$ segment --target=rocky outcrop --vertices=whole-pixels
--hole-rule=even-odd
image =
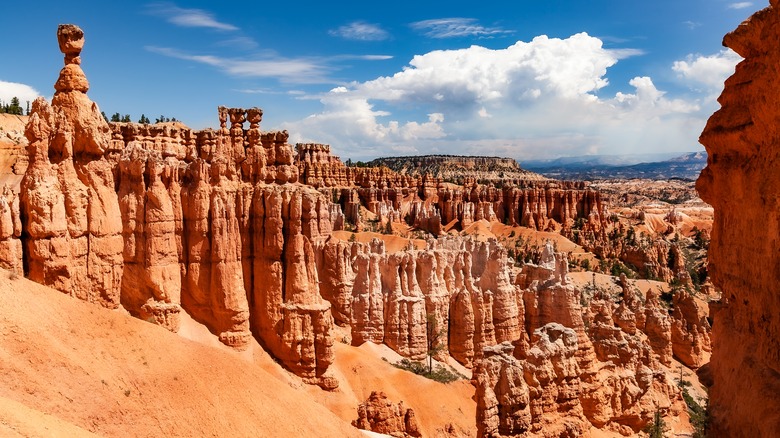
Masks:
[[[578,349],[577,334],[571,329],[556,323],[551,323],[534,331],[531,346],[525,353],[523,362],[510,355],[513,349],[509,342],[484,349],[484,359],[479,362],[475,371],[478,436],[483,437],[518,436],[539,437],[581,436],[589,427],[578,399],[581,384],[579,366],[575,356]]]
[[[672,346],[674,356],[691,369],[697,369],[710,361],[711,347],[711,327],[708,320],[709,312],[707,307],[684,289],[679,289],[673,296],[673,308],[671,332],[672,336]]]
[[[697,182],[697,188],[702,198],[714,207],[714,220],[709,253],[709,269],[714,285],[724,292],[722,301],[711,304],[713,323],[711,372],[714,383],[709,392],[713,436],[775,436],[780,429],[780,351],[780,293],[777,280],[780,220],[773,212],[780,208],[780,203],[774,194],[780,191],[780,181],[777,177],[780,116],[777,97],[780,81],[773,68],[780,60],[780,47],[776,43],[780,30],[780,1],[770,0],[771,6],[757,13],[724,38],[724,44],[745,58],[727,81],[719,100],[721,107],[709,120],[700,138],[708,152],[708,163]]]
[[[4,186],[0,195],[0,266],[19,275],[23,274],[23,251],[21,237],[22,230],[21,213],[19,200],[19,196],[11,190],[8,186]]]
[[[607,217],[606,206],[598,191],[589,189],[584,183],[556,182],[522,170],[515,160],[505,158],[429,156],[380,159],[370,163],[378,167],[347,167],[335,156],[331,155],[329,145],[315,144],[298,144],[295,163],[300,170],[300,181],[328,193],[334,202],[340,205],[348,222],[362,230],[366,227],[359,213],[360,205],[366,208],[380,224],[402,221],[439,236],[442,226],[457,221],[462,230],[478,220],[496,221],[548,231],[571,227],[577,219],[587,220],[596,231],[605,227]],[[445,183],[436,170],[443,166],[448,168],[447,175],[457,174],[461,186]],[[486,178],[482,173],[489,173],[494,177]],[[392,167],[384,167],[385,159]],[[482,178],[471,174],[481,172]]]
[[[351,185],[355,172],[354,168],[345,166],[338,157],[330,154],[330,146],[321,144],[307,143],[303,144],[299,143],[296,146],[295,166],[299,168],[301,182],[316,188],[325,187],[343,187]]]
[[[649,314],[641,302],[642,297],[624,282],[624,297],[618,305],[605,293],[586,294],[571,285],[567,279],[567,263],[563,254],[557,255],[549,244],[544,248],[539,265],[525,265],[516,282],[523,290],[525,334],[509,344],[484,348],[484,358],[477,360],[474,370],[474,380],[477,387],[478,425],[480,436],[528,436],[549,437],[581,435],[592,426],[615,431],[625,435],[635,434],[650,420],[657,409],[674,413],[683,410],[678,390],[667,378],[661,362],[667,351],[671,360],[671,341],[669,331],[659,330],[662,334],[644,335],[648,319],[652,320],[651,329],[669,322],[656,314],[656,306],[651,303]]]
[[[373,391],[367,400],[358,406],[358,419],[352,422],[353,426],[361,429],[401,438],[421,437],[422,435],[413,410],[405,407],[403,401],[399,402],[397,405],[389,401],[385,393],[381,392]]]
[[[113,309],[121,305],[134,315],[177,331],[182,309],[209,328],[226,344],[243,349],[253,335],[290,370],[330,390],[338,384],[326,371],[333,360],[330,303],[320,296],[312,241],[331,232],[331,217],[336,217],[324,195],[297,182],[299,174],[286,132],[260,132],[261,109],[219,108],[220,129],[195,131],[177,124],[146,125],[127,123],[109,125],[86,95],[89,85],[79,64],[84,33],[76,26],[61,25],[57,34],[66,63],[55,86],[57,91],[50,105],[42,98],[35,101],[26,131],[30,163],[21,185],[22,234],[17,230],[16,197],[5,193],[6,214],[0,218],[0,253],[5,263],[14,266],[14,239],[24,238],[23,258],[31,279],[78,297]]]

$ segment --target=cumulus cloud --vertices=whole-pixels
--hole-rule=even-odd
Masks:
[[[410,24],[411,28],[421,32],[426,36],[433,38],[446,38],[472,36],[481,37],[490,37],[502,34],[513,33],[498,27],[487,27],[479,24],[477,20],[472,18],[462,18],[445,18],[433,19],[415,22]]]
[[[727,8],[736,10],[748,8],[752,6],[753,6],[753,2],[734,2],[736,3],[731,3],[727,5]]]
[[[389,33],[376,24],[369,23],[362,21],[356,21],[329,31],[329,35],[340,37],[345,39],[363,41],[381,41],[389,38]]]
[[[736,65],[742,58],[736,53],[730,49],[725,49],[716,54],[708,56],[698,55],[690,55],[684,60],[675,61],[672,68],[681,77],[691,82],[705,87],[712,90],[718,90],[722,89],[725,79],[733,73]]]
[[[182,8],[172,3],[166,2],[148,4],[146,8],[147,13],[161,17],[172,24],[183,27],[196,27],[209,28],[222,31],[235,31],[240,29],[236,26],[218,21],[210,12],[199,9],[194,9]]]
[[[28,85],[20,83],[10,82],[0,80],[0,101],[7,105],[13,97],[18,97],[20,104],[24,109],[27,101],[31,102],[41,95],[41,93],[32,87]]]
[[[609,83],[607,71],[621,59],[637,52],[605,49],[599,39],[581,33],[565,39],[538,37],[529,42],[520,41],[506,48],[494,50],[479,46],[456,50],[438,50],[415,56],[406,67],[394,74],[335,88],[321,97],[322,110],[305,118],[281,126],[290,131],[293,141],[316,141],[329,143],[340,156],[361,159],[397,154],[443,153],[500,155],[523,159],[603,153],[617,154],[653,151],[685,151],[697,148],[697,139],[715,100],[708,94],[677,98],[658,88],[650,77],[638,76],[623,85],[630,89],[604,96],[604,89]],[[703,56],[692,56],[673,65],[681,80],[713,84],[727,72],[709,65]],[[725,64],[734,55],[722,53],[711,57]]]

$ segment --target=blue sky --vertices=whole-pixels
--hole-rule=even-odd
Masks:
[[[366,159],[378,156],[435,153],[498,155],[526,159],[593,154],[618,154],[700,150],[696,140],[707,118],[717,107],[716,98],[739,57],[721,47],[722,36],[768,2],[741,2],[729,0],[585,1],[444,2],[394,1],[380,7],[372,2],[217,2],[195,1],[161,2],[69,2],[41,0],[32,8],[21,2],[5,3],[0,21],[5,31],[0,46],[4,61],[0,73],[0,100],[17,94],[23,102],[39,94],[50,98],[62,60],[56,44],[57,23],[77,23],[87,34],[82,66],[91,82],[90,96],[107,113],[175,117],[195,128],[216,127],[216,106],[261,107],[265,113],[262,129],[288,129],[292,141],[328,142],[341,158]]]

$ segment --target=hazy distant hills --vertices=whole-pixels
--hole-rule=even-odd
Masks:
[[[703,151],[681,155],[673,154],[651,154],[618,156],[614,155],[567,157],[551,160],[537,160],[525,161],[520,164],[524,169],[539,173],[547,177],[566,180],[623,179],[639,178],[650,179],[664,179],[677,178],[695,180],[706,165],[708,155]]]

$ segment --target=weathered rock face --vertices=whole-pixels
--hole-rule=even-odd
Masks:
[[[312,240],[332,231],[330,201],[313,189],[296,183],[299,175],[286,132],[260,132],[261,110],[219,107],[220,129],[195,132],[175,124],[146,125],[106,123],[97,106],[87,98],[88,83],[79,65],[84,33],[76,26],[63,25],[57,33],[66,64],[55,86],[56,92],[50,106],[44,99],[35,100],[26,132],[30,162],[20,188],[24,235],[20,231],[17,201],[10,192],[0,199],[0,255],[7,266],[20,266],[23,257],[31,279],[111,309],[122,305],[132,314],[177,331],[182,308],[217,335],[224,344],[244,348],[253,334],[286,366],[298,374],[331,390],[338,382],[326,374],[333,360],[330,303],[320,296]],[[26,233],[22,258],[15,248]]]
[[[581,391],[580,370],[576,358],[578,348],[577,335],[573,330],[556,323],[550,323],[534,331],[530,349],[526,352],[525,361],[519,361],[510,354],[513,348],[509,342],[484,349],[484,359],[479,362],[475,371],[475,378],[477,389],[477,423],[479,437],[519,436],[540,437],[581,436],[588,428],[578,396]]]
[[[367,400],[358,406],[358,419],[352,422],[354,427],[400,438],[422,437],[413,409],[404,407],[403,401],[399,402],[397,405],[389,401],[385,393],[373,391]]]
[[[519,338],[523,322],[520,318],[523,302],[518,302],[516,289],[510,278],[505,249],[494,241],[484,242],[447,238],[429,241],[426,250],[409,249],[395,253],[387,253],[383,242],[376,239],[370,244],[340,242],[334,239],[315,243],[318,259],[329,263],[317,264],[324,295],[334,307],[338,323],[351,325],[352,344],[359,345],[367,341],[386,344],[404,356],[422,360],[427,352],[427,324],[435,322],[446,351],[464,365],[470,366],[475,358],[480,356],[483,347]]]
[[[11,271],[20,275],[23,273],[23,254],[22,243],[20,239],[22,231],[22,224],[20,216],[20,209],[19,196],[14,193],[8,186],[4,186],[0,199],[0,267]]]
[[[513,436],[517,435],[546,437],[579,436],[592,426],[613,430],[625,435],[635,434],[650,420],[656,409],[678,412],[684,409],[680,402],[679,391],[667,379],[661,365],[661,360],[671,359],[671,339],[669,319],[656,314],[657,307],[651,303],[649,315],[636,292],[624,282],[623,300],[619,304],[602,295],[586,296],[567,282],[567,263],[564,255],[555,253],[549,245],[543,250],[540,265],[526,265],[516,281],[523,290],[525,332],[511,344],[484,348],[484,358],[476,361],[474,378],[477,390],[479,436]],[[668,329],[645,335],[648,319],[654,320],[650,327],[662,326]]]
[[[696,369],[710,361],[711,347],[711,329],[708,319],[709,314],[708,308],[683,289],[679,289],[673,296],[672,335],[672,344],[674,356],[691,369]]]
[[[714,207],[714,221],[709,254],[709,268],[713,283],[724,292],[722,301],[711,306],[713,321],[711,370],[714,383],[710,391],[710,402],[713,436],[775,436],[780,429],[780,294],[777,281],[780,219],[774,212],[780,207],[776,194],[780,189],[780,180],[776,176],[779,161],[780,121],[777,96],[780,91],[780,80],[775,70],[780,58],[780,47],[776,42],[780,34],[780,3],[776,0],[770,0],[771,6],[757,13],[724,38],[724,44],[745,58],[725,84],[725,88],[719,99],[722,107],[709,120],[700,140],[708,150],[708,164],[697,181],[697,188],[703,199]]]

